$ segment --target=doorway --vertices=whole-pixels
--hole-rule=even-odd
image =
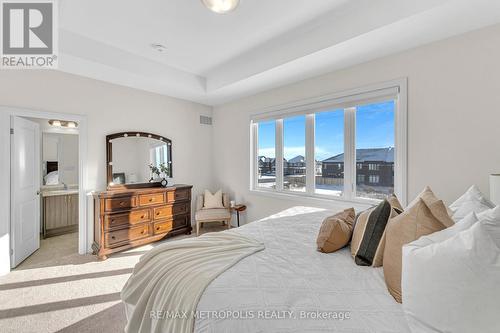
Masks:
[[[38,111],[6,107],[0,107],[1,128],[8,130],[10,135],[1,134],[4,142],[0,142],[0,154],[3,160],[0,164],[0,169],[6,170],[0,174],[0,183],[7,185],[0,190],[0,197],[5,199],[0,204],[8,213],[5,219],[0,221],[1,242],[0,247],[0,256],[2,260],[0,271],[5,271],[16,266],[41,245],[52,243],[49,237],[62,237],[66,239],[60,243],[68,244],[70,238],[72,251],[81,254],[87,253],[90,248],[88,241],[89,227],[87,223],[86,186],[87,182],[86,171],[86,157],[87,137],[85,116]],[[55,205],[56,209],[51,211],[60,213],[58,223],[44,224],[44,213],[51,210],[44,206],[42,193],[49,191],[55,192],[50,195],[62,197]],[[43,135],[47,136],[46,140],[61,143],[61,147],[55,148],[57,160],[52,156],[43,159]],[[65,137],[71,135],[70,151],[77,152],[77,162],[72,164],[63,159],[69,154],[56,153],[65,149]],[[20,139],[16,139],[16,121],[18,126],[31,128],[26,140],[26,133],[18,129]],[[17,161],[13,155],[17,146],[18,150]],[[59,122],[49,124],[49,120],[58,120]],[[27,150],[28,142],[32,142],[31,148]],[[40,139],[37,145],[34,136]],[[6,263],[2,258],[10,258]],[[57,181],[60,176],[62,181]]]

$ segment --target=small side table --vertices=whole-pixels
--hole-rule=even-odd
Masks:
[[[246,205],[241,204],[237,204],[234,206],[230,208],[234,211],[236,211],[237,217],[237,222],[238,228],[240,225],[240,212],[242,212],[246,210]]]

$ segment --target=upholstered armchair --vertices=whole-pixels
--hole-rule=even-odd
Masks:
[[[228,230],[231,226],[231,216],[230,201],[229,196],[224,192],[222,198],[224,208],[204,208],[204,195],[198,195],[196,201],[196,213],[195,211],[196,231],[198,237],[199,235],[199,230],[203,223],[218,222],[224,222],[227,224]]]

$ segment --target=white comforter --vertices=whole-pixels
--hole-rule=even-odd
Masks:
[[[395,302],[386,289],[382,269],[357,266],[352,259],[348,248],[329,254],[317,252],[315,245],[316,237],[323,218],[334,212],[324,210],[304,207],[296,207],[262,220],[225,232],[235,232],[255,239],[265,244],[265,249],[242,260],[215,279],[204,292],[197,306],[199,315],[195,322],[194,332],[200,333],[247,332],[364,332],[368,333],[386,332],[403,333],[409,331],[401,305]],[[301,315],[318,316],[325,316],[327,319],[301,319]]]
[[[170,242],[162,244],[142,256],[138,264],[134,267],[134,271],[121,292],[121,298],[125,305],[128,322],[125,331],[130,332],[164,333],[168,332],[189,333],[193,332],[193,319],[198,301],[205,289],[213,279],[244,258],[256,252],[264,249],[263,244],[237,233],[210,233],[197,238],[186,239],[176,242]]]

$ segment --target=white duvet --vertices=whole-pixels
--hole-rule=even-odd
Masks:
[[[356,266],[348,248],[329,254],[316,252],[316,237],[323,219],[334,212],[315,208],[295,207],[273,216],[226,232],[237,233],[253,238],[265,244],[265,249],[242,260],[215,279],[205,290],[197,306],[199,315],[195,322],[194,332],[200,333],[205,332],[221,333],[226,332],[362,332],[368,333],[387,332],[403,333],[409,331],[401,304],[396,303],[387,291],[383,276],[382,268]]]

